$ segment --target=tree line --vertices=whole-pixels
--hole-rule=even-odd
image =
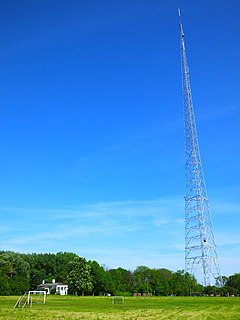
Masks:
[[[68,284],[70,294],[81,295],[102,295],[108,293],[112,295],[153,295],[157,296],[162,295],[188,295],[203,294],[214,295],[218,294],[225,295],[240,295],[240,272],[229,277],[223,277],[223,287],[214,286],[204,287],[198,283],[194,276],[182,270],[174,272],[165,268],[155,269],[148,268],[147,266],[139,266],[133,271],[127,270],[123,268],[111,269],[105,268],[95,261],[88,261],[74,253],[64,252],[60,252],[55,254],[49,253],[36,253],[26,254],[7,251],[0,251],[0,295],[20,295],[29,290],[35,290],[44,279],[45,283],[54,281]]]

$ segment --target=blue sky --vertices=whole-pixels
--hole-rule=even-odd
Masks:
[[[240,271],[240,173],[239,169],[240,157],[240,59],[240,4],[238,0],[182,1],[105,0],[11,1],[3,0],[0,5],[0,94],[0,143],[1,147],[0,194],[0,249],[24,252],[48,252],[71,251],[112,268],[120,266],[129,269],[144,265],[154,268],[164,267],[173,270],[184,269],[184,150],[179,27],[177,8],[181,8],[200,146],[222,274],[229,275]]]

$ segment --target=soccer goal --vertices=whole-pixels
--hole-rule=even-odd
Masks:
[[[41,303],[45,304],[46,302],[46,292],[44,291],[27,291],[23,296],[19,298],[14,307],[15,308],[24,308],[25,306],[32,307],[32,304],[35,303]]]
[[[29,301],[31,298],[32,303],[41,303],[45,304],[46,302],[46,291],[28,291],[28,297]]]
[[[123,304],[124,302],[124,297],[122,296],[113,296],[112,299],[112,304],[116,304],[121,303]]]

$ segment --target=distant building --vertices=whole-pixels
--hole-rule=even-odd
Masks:
[[[55,282],[55,278],[54,280],[53,278],[52,283],[45,283],[44,279],[42,283],[43,284],[38,285],[36,289],[36,290],[41,291],[46,291],[47,294],[53,293],[61,295],[67,295],[68,293],[68,285],[61,283]]]

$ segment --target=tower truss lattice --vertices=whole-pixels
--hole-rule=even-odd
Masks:
[[[183,94],[184,117],[185,151],[185,240],[185,270],[196,277],[205,286],[210,285],[221,284],[221,277],[211,217],[206,187],[200,154],[196,125],[192,98],[189,75],[189,71],[187,62],[184,38],[184,34],[179,9],[180,33],[182,68]]]

